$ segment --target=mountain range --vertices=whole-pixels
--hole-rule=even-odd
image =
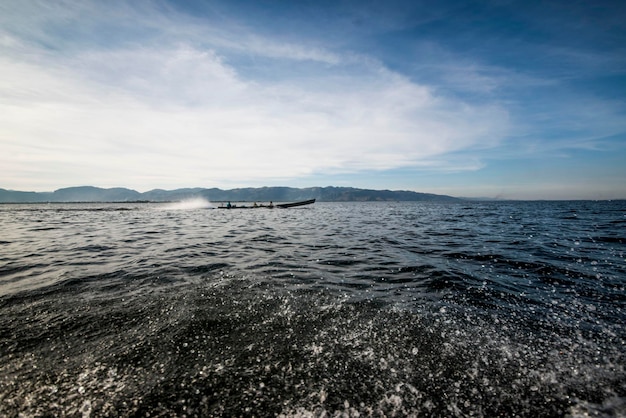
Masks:
[[[0,188],[0,203],[31,203],[54,202],[122,202],[145,201],[153,202],[176,201],[197,198],[203,198],[212,202],[229,201],[256,201],[260,202],[267,201],[283,202],[304,200],[314,198],[320,201],[427,201],[449,202],[462,200],[451,196],[406,191],[375,190],[346,187],[321,187],[301,188],[279,187],[243,188],[224,190],[217,188],[186,188],[171,190],[156,189],[142,193],[131,189],[123,188],[101,188],[90,186],[60,188],[53,192],[31,192],[7,190]]]

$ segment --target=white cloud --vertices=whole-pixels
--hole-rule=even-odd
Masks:
[[[277,72],[271,81],[245,77],[228,61],[223,50],[200,46],[201,41],[176,39],[168,44],[131,44],[78,49],[61,55],[49,49],[17,41],[5,34],[0,59],[0,148],[0,177],[8,180],[5,187],[46,189],[76,184],[121,185],[144,190],[155,187],[208,186],[265,179],[278,182],[324,172],[343,173],[420,166],[452,170],[466,167],[444,157],[448,152],[494,147],[507,130],[507,113],[497,106],[476,106],[436,96],[432,90],[384,68],[366,57],[340,57],[334,53],[290,43],[267,42],[246,34],[241,44],[252,53],[278,59]],[[280,69],[290,73],[289,63],[311,60],[329,65],[304,79],[281,77]],[[28,188],[24,186],[33,172],[37,175]]]

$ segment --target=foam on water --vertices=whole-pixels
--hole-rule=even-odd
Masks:
[[[591,414],[601,409],[607,417],[625,412],[623,393],[624,365],[618,336],[599,338],[576,329],[529,334],[524,321],[501,311],[490,315],[449,303],[446,308],[416,312],[377,302],[354,302],[333,293],[274,289],[253,277],[236,277],[216,274],[216,280],[198,285],[183,285],[174,292],[168,285],[160,289],[138,282],[117,298],[107,298],[108,290],[83,288],[76,282],[59,287],[51,299],[47,295],[29,296],[26,303],[20,303],[21,297],[3,301],[3,323],[10,333],[0,340],[3,351],[12,353],[0,367],[3,402],[0,412],[20,411],[27,415],[73,415],[82,414],[135,416],[158,415],[216,416],[251,415],[306,416],[498,416],[554,416]],[[43,318],[34,323],[24,318]]]

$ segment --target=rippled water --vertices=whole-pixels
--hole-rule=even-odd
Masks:
[[[404,203],[322,203],[294,209],[212,210],[186,204],[90,204],[0,205],[0,416],[359,416],[618,416],[626,414],[626,201],[616,202],[509,202],[446,204]]]

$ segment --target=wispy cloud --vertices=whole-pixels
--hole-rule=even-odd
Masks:
[[[606,72],[615,75],[622,59],[610,52],[563,43],[541,45],[498,26],[481,42],[489,26],[471,27],[472,22],[489,23],[478,8],[467,15],[452,4],[424,12],[409,1],[400,9],[371,5],[366,11],[339,4],[339,16],[329,23],[325,13],[319,27],[311,23],[302,31],[272,29],[272,21],[232,15],[213,2],[197,15],[188,14],[183,4],[142,0],[135,2],[6,1],[0,4],[0,170],[5,187],[42,190],[80,183],[107,186],[123,185],[140,189],[202,185],[292,184],[301,179],[337,175],[348,177],[404,172],[471,173],[486,169],[490,161],[547,156],[566,159],[570,150],[599,151],[616,144],[626,128],[623,99],[581,90],[572,80]],[[288,15],[281,20],[296,28],[299,22]],[[455,38],[446,32],[453,22]],[[430,29],[437,35],[419,36]],[[513,27],[522,21],[514,14]]]
[[[133,43],[78,49],[70,54],[58,55],[45,47],[67,41],[58,34],[38,35],[36,44],[27,44],[5,34],[4,55],[0,64],[2,70],[0,111],[7,119],[0,129],[4,149],[2,165],[18,171],[31,163],[68,185],[80,178],[89,182],[147,187],[242,182],[252,179],[285,180],[327,171],[338,173],[390,169],[413,165],[454,164],[441,157],[450,151],[495,146],[506,131],[507,111],[492,105],[477,106],[437,96],[427,87],[387,69],[375,60],[339,57],[336,53],[278,41],[266,41],[251,34],[242,34],[234,52],[218,39],[220,50],[198,45],[211,43],[211,39],[176,39],[163,45]],[[228,54],[245,52],[282,61],[273,64],[278,72],[270,81],[246,78],[226,59]],[[311,60],[330,65],[300,81],[290,74],[289,61]],[[157,178],[159,184],[146,181],[154,172],[164,173],[168,180]],[[291,75],[282,79],[280,71]]]

